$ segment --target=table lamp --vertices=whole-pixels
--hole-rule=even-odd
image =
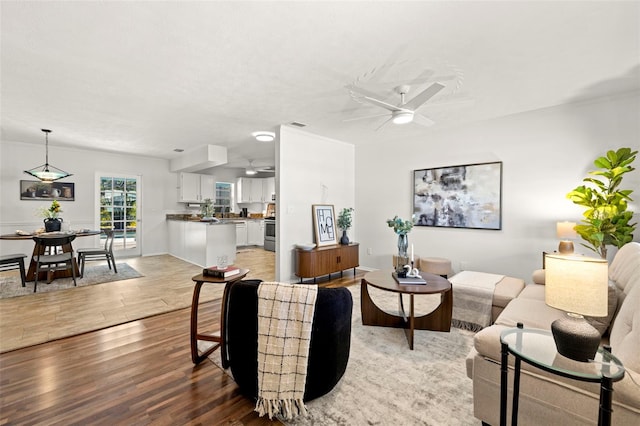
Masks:
[[[577,224],[574,222],[563,221],[565,222],[557,222],[557,236],[560,240],[558,251],[563,254],[570,254],[574,252],[574,246],[571,240],[576,238],[577,234],[574,228]]]
[[[548,306],[567,311],[567,315],[552,322],[551,329],[558,353],[568,358],[579,361],[586,361],[594,358],[601,339],[600,333],[590,324],[586,321],[583,315],[596,316],[606,316],[608,307],[608,262],[604,259],[572,255],[556,255],[548,254],[545,261],[546,269],[545,301]]]

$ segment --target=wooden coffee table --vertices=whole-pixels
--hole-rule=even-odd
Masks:
[[[414,329],[450,332],[453,300],[451,283],[443,277],[429,273],[421,272],[422,277],[426,280],[428,284],[418,285],[399,285],[392,276],[392,270],[378,270],[367,273],[361,281],[361,310],[363,325],[384,326],[404,329],[411,351],[414,347]],[[372,300],[368,291],[368,286],[391,292],[397,293],[399,298],[400,316],[387,313],[380,309]],[[415,317],[414,310],[414,295],[427,295],[430,294],[441,294],[441,304],[432,312],[423,316]],[[402,299],[403,293],[410,296],[410,304],[408,312],[406,312]]]

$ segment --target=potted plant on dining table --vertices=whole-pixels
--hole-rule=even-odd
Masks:
[[[44,218],[45,232],[51,232],[60,231],[63,219],[58,216],[62,211],[61,207],[58,201],[54,199],[51,204],[48,208],[43,207],[39,211]]]

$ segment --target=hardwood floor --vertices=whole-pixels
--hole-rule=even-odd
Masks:
[[[207,360],[195,367],[191,362],[189,348],[189,309],[185,308],[66,338],[0,354],[0,424],[128,424],[178,425],[189,424],[261,425],[281,424],[257,416],[253,409],[255,403],[241,395],[237,386],[220,368]],[[254,278],[273,279],[273,259],[254,254],[243,259],[240,252],[236,264],[250,268]],[[220,303],[216,300],[200,304],[201,331],[213,331],[219,328]],[[151,274],[159,261],[168,265],[175,263],[169,255],[150,258],[138,258],[129,263],[145,275]],[[365,273],[347,271],[343,277],[332,280],[320,279],[318,285],[331,287],[357,284]],[[42,307],[20,313],[37,325]],[[192,274],[190,265],[176,259],[191,276],[200,271],[197,266]],[[183,292],[181,285],[174,289],[164,285],[164,292]],[[189,296],[194,286],[189,281]],[[161,279],[173,280],[170,275]],[[3,312],[7,304],[1,304]]]

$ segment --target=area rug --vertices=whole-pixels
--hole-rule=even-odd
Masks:
[[[105,264],[85,265],[85,272],[83,278],[76,278],[76,282],[78,287],[142,277],[140,273],[126,263],[117,263],[116,266],[118,272],[116,273]],[[0,277],[0,299],[30,295],[34,294],[34,282],[27,282],[25,287],[22,287],[19,274],[16,272],[9,275]],[[60,290],[74,287],[72,278],[61,278],[53,280],[49,285],[45,280],[38,281],[37,293],[41,293]]]
[[[292,421],[282,421],[288,425],[380,425],[384,424],[413,425],[476,425],[480,422],[473,417],[472,382],[466,375],[465,359],[473,344],[473,332],[452,328],[449,333],[420,330],[415,331],[414,350],[410,350],[403,330],[385,327],[363,326],[360,313],[360,286],[350,286],[354,301],[350,357],[346,371],[342,379],[330,393],[307,403],[309,416]],[[376,294],[377,298],[391,306],[397,303],[397,297],[390,293]],[[209,358],[220,367],[219,351],[215,351]]]

